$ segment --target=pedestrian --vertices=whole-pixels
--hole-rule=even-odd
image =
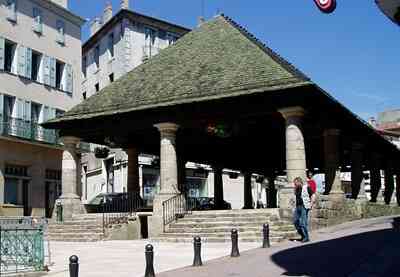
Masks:
[[[307,182],[309,186],[314,193],[316,193],[317,189],[317,185],[314,179],[313,180],[313,175],[311,171],[308,171],[307,174]]]
[[[300,242],[306,242],[310,241],[309,237],[308,228],[308,217],[309,211],[313,208],[315,201],[315,194],[308,184],[303,182],[302,178],[296,177],[293,182],[294,182],[294,189],[296,200],[296,207],[294,213],[294,225],[297,231],[301,237]]]

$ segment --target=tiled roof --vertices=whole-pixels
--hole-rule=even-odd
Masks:
[[[310,80],[298,70],[263,44],[247,31],[232,20],[221,14],[180,38],[176,44],[165,49],[145,63],[137,67],[118,80],[64,114],[64,116],[50,121],[48,127],[57,127],[57,123],[86,118],[93,118],[120,113],[125,113],[164,106],[203,101],[256,93],[266,93],[283,89],[311,84]]]

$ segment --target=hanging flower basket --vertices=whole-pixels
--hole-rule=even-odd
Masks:
[[[97,147],[94,149],[95,157],[99,159],[104,159],[108,157],[109,153],[110,150],[106,147]]]

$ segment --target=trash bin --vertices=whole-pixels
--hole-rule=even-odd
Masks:
[[[63,208],[62,204],[60,200],[57,200],[56,203],[56,215],[57,219],[56,217],[57,222],[63,222]]]

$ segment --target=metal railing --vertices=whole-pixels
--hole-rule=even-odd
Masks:
[[[178,220],[179,218],[183,218],[186,214],[190,214],[193,209],[195,202],[190,198],[186,198],[184,194],[179,194],[167,200],[162,202],[163,214],[163,229],[164,233],[167,225],[173,222]]]
[[[0,275],[5,274],[26,272],[41,271],[44,269],[45,256],[44,252],[44,236],[42,228],[17,227],[13,228],[8,227],[12,225],[5,226],[0,226]]]
[[[54,144],[59,144],[59,136],[57,130],[52,130],[46,129],[41,126],[37,123],[32,122],[17,118],[10,117],[2,118],[0,116],[0,134],[3,135],[18,137],[34,141],[37,141]]]
[[[105,234],[107,228],[112,225],[115,224],[127,223],[129,216],[130,216],[139,210],[144,208],[144,201],[138,192],[133,192],[131,193],[119,193],[115,195],[105,195],[102,202],[101,206],[103,227],[103,233]]]

